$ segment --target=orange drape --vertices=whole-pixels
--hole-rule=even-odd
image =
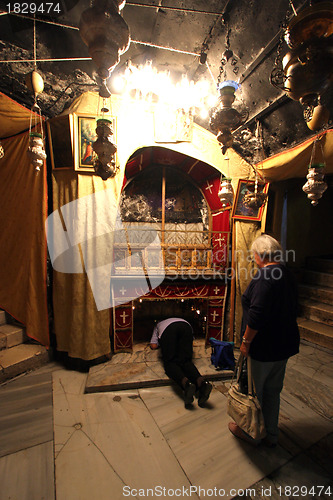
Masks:
[[[44,225],[47,214],[46,168],[44,168],[37,174],[35,169],[30,163],[27,153],[29,137],[29,132],[11,138],[3,139],[2,143],[5,151],[5,157],[0,160],[0,306],[26,326],[27,335],[45,345],[49,345],[46,276],[46,242]]]

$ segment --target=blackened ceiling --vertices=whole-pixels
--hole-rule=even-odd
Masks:
[[[235,105],[248,110],[249,117],[245,125],[234,133],[234,149],[249,161],[255,161],[258,142],[255,136],[258,118],[262,127],[262,140],[265,156],[269,156],[294,145],[313,135],[304,121],[300,104],[286,97],[284,93],[271,85],[269,79],[276,57],[283,24],[291,13],[290,0],[136,0],[126,2],[122,14],[130,29],[132,42],[128,51],[121,56],[120,62],[113,73],[122,72],[130,60],[135,66],[152,60],[153,66],[160,70],[168,70],[175,79],[185,74],[194,81],[203,78],[216,80],[220,72],[221,57],[226,48],[227,34],[233,55],[224,67],[227,78],[239,81],[242,87]],[[44,92],[39,96],[38,101],[44,115],[49,118],[58,115],[82,92],[96,89],[96,68],[91,60],[81,60],[89,57],[87,48],[81,39],[78,29],[81,13],[92,4],[92,0],[55,0],[61,10],[60,14],[36,15],[36,45],[37,67],[44,80]],[[25,83],[25,75],[33,70],[33,56],[33,27],[32,16],[28,14],[8,14],[9,0],[2,0],[0,18],[0,56],[1,66],[0,91],[28,107],[32,106],[33,98]],[[309,0],[294,0],[293,5],[298,11],[310,4]],[[196,118],[197,123],[210,130],[209,121]],[[207,64],[201,64],[199,58],[203,50],[207,56]],[[287,51],[287,45],[282,42],[282,54]]]

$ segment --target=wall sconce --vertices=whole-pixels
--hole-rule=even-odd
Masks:
[[[318,130],[329,121],[333,84],[333,61],[332,44],[333,22],[333,4],[329,2],[319,2],[319,3],[304,9],[298,15],[295,10],[295,15],[289,23],[285,31],[285,40],[290,50],[285,56],[281,63],[280,54],[282,46],[281,40],[278,50],[278,55],[270,79],[273,86],[284,91],[292,100],[299,100],[303,108],[304,119],[311,130]]]

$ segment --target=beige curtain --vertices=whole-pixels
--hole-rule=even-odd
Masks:
[[[71,357],[86,360],[95,359],[110,353],[109,329],[110,325],[110,309],[98,310],[89,279],[84,269],[84,262],[82,258],[83,272],[73,273],[67,273],[54,270],[53,297],[56,341],[57,339],[57,350],[66,352]],[[118,201],[123,176],[120,172],[115,178],[104,181],[99,177],[88,174],[80,174],[76,172],[63,170],[53,173],[53,207],[55,211],[71,202],[106,189],[111,190],[114,200]],[[112,245],[112,241],[104,239],[102,243],[93,238],[90,243],[95,246],[90,250],[102,261],[106,251],[111,249],[104,248],[106,244]],[[98,208],[89,215],[84,230],[89,230],[89,227],[96,227],[102,216]],[[108,295],[109,291],[106,286],[102,292]]]
[[[29,137],[29,132],[10,138],[1,140],[6,154],[0,161],[0,201],[1,205],[0,230],[0,306],[26,326],[27,335],[45,345],[49,344],[46,279],[46,241],[44,227],[47,211],[46,171],[44,167],[38,174],[30,163],[27,153]]]

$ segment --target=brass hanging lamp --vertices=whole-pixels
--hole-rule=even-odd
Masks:
[[[229,38],[230,30],[227,28],[226,42],[225,46],[226,50],[223,53],[221,58],[220,71],[217,80],[217,89],[219,93],[219,98],[217,106],[211,109],[210,114],[210,126],[213,132],[217,134],[217,139],[220,143],[222,148],[222,152],[224,155],[228,148],[232,146],[233,142],[232,132],[244,123],[248,117],[248,112],[244,110],[241,112],[232,107],[232,105],[235,99],[235,92],[240,88],[240,84],[233,80],[227,80],[226,67],[229,60],[233,57],[233,53],[230,47],[230,43]],[[222,77],[222,73],[224,73],[224,81],[221,81]]]
[[[121,54],[127,51],[130,44],[130,34],[128,26],[120,14],[121,9],[125,6],[126,0],[94,0],[93,5],[84,11],[81,16],[79,24],[80,35],[84,43],[88,46],[89,54],[96,66],[98,74],[102,81],[100,92],[101,97],[109,97],[108,91],[106,85],[106,80],[110,75],[110,73],[119,62]]]
[[[106,98],[103,98],[103,104],[100,112],[100,116],[97,120],[96,127],[97,140],[92,145],[97,157],[94,161],[94,167],[96,174],[100,176],[104,180],[115,176],[119,168],[116,163],[115,155],[117,151],[117,147],[112,140],[113,131],[112,124],[111,101],[111,96],[109,99],[110,103],[108,105]]]
[[[274,67],[271,74],[270,80],[273,86],[283,91],[292,99],[301,102],[304,118],[310,130],[320,130],[329,120],[332,104],[333,82],[333,2],[319,2],[304,9],[297,13],[291,0],[289,0],[294,12],[294,16],[284,30],[284,38],[289,50],[281,61],[281,55],[283,40],[282,36],[280,41]]]
[[[254,170],[255,176],[254,184],[247,185],[248,192],[244,195],[243,202],[245,206],[254,210],[257,210],[266,202],[268,195],[264,190],[266,185],[265,179],[261,175],[256,167],[251,165],[253,170]],[[255,135],[258,146],[256,155],[259,161],[263,161],[264,157],[264,153],[263,134],[262,125],[258,120],[257,123]]]

